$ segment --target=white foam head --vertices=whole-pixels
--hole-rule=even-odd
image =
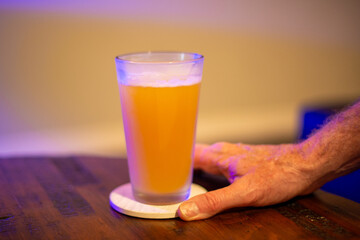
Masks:
[[[116,64],[118,76],[118,82],[124,85],[162,87],[170,87],[191,85],[199,83],[202,77],[203,58],[200,54],[182,53],[161,53],[142,53],[125,55],[116,58]]]
[[[169,87],[184,86],[193,85],[201,82],[201,76],[187,76],[187,78],[181,77],[176,77],[170,78],[172,77],[165,78],[156,73],[147,73],[149,74],[144,74],[140,76],[136,76],[132,75],[125,78],[118,78],[118,82],[121,84],[126,85],[136,86],[153,87]]]

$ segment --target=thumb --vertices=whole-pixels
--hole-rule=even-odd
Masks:
[[[178,214],[180,218],[186,221],[205,219],[210,217],[220,212],[230,208],[238,206],[239,196],[235,193],[238,192],[234,188],[234,184],[233,184],[223,188],[193,197],[186,201],[181,204],[178,210]]]

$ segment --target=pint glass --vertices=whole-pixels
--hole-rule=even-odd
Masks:
[[[195,135],[199,96],[204,56],[194,53],[172,52],[148,52],[122,55],[115,57],[120,94],[123,121],[126,143],[128,163],[131,185],[135,199],[141,202],[149,204],[170,204],[180,202],[188,198],[192,179]]]

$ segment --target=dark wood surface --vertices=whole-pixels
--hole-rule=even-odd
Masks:
[[[295,199],[279,205],[261,208],[251,208],[233,209],[207,220],[191,222],[185,222],[180,219],[156,220],[142,219],[126,216],[118,213],[109,206],[109,194],[115,187],[129,181],[125,159],[82,156],[83,157],[41,157],[0,159],[0,239],[360,239],[360,204],[351,201],[322,191],[318,191],[311,195]],[[209,176],[203,173],[195,173],[194,181],[210,190],[221,187],[228,183],[222,178]]]

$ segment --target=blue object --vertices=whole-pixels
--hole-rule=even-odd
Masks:
[[[347,198],[360,203],[360,170],[358,170],[349,174],[338,178],[325,184],[321,189],[328,192]],[[331,115],[335,113],[334,108],[328,107],[322,108],[305,108],[302,113],[302,123],[299,139],[303,140],[307,138],[315,131],[321,127]]]

